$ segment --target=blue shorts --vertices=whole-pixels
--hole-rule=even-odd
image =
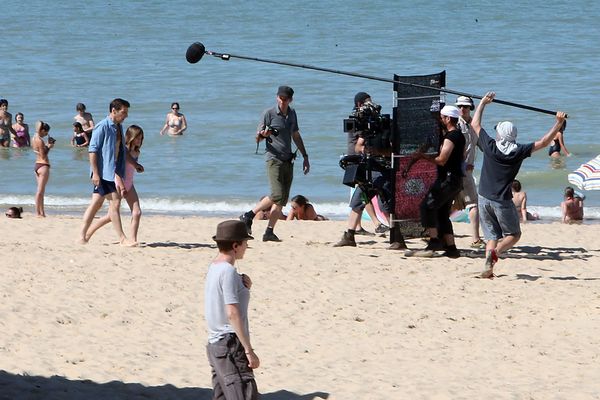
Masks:
[[[115,182],[111,181],[107,181],[102,179],[101,178],[99,186],[94,186],[93,191],[93,193],[96,193],[102,195],[100,196],[105,196],[115,192],[117,192],[116,186]]]
[[[507,236],[516,236],[521,235],[519,215],[513,202],[512,199],[500,201],[496,201],[490,200],[479,195],[479,203],[478,201],[479,211],[480,223],[484,236],[485,240],[498,240]]]

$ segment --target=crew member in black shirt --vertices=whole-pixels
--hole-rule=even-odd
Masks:
[[[464,157],[465,138],[458,127],[460,112],[455,106],[445,105],[440,112],[440,121],[442,129],[442,135],[439,154],[435,156],[418,151],[412,158],[416,159],[424,159],[437,165],[437,178],[421,204],[421,225],[428,230],[430,240],[426,250],[433,251],[444,250],[444,256],[455,258],[460,257],[460,253],[455,244],[452,225],[450,218],[450,211],[453,200],[462,189],[462,180],[463,176],[462,165]]]

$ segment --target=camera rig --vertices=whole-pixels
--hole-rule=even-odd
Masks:
[[[369,150],[374,149],[380,150],[391,149],[391,121],[390,114],[381,114],[381,106],[371,101],[368,101],[359,107],[355,107],[347,119],[343,119],[343,126],[344,132],[358,135],[365,141],[366,153],[357,155],[347,155],[342,157],[339,164],[345,171],[343,183],[351,187],[358,186],[365,192],[373,192],[375,189],[373,183],[373,171],[377,171],[383,173],[390,168],[389,158],[381,156],[373,156]]]

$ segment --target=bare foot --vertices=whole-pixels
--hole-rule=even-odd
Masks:
[[[126,238],[124,238],[118,243],[122,246],[127,247],[136,247],[138,246],[138,242],[134,242]]]
[[[84,238],[79,238],[81,239],[78,239],[76,243],[83,245],[85,245],[89,243],[88,239]]]

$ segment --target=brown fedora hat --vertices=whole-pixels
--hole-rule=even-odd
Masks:
[[[254,238],[248,234],[247,229],[245,223],[239,220],[228,220],[218,224],[216,234],[213,238],[213,240],[218,241],[235,241],[250,240]]]

